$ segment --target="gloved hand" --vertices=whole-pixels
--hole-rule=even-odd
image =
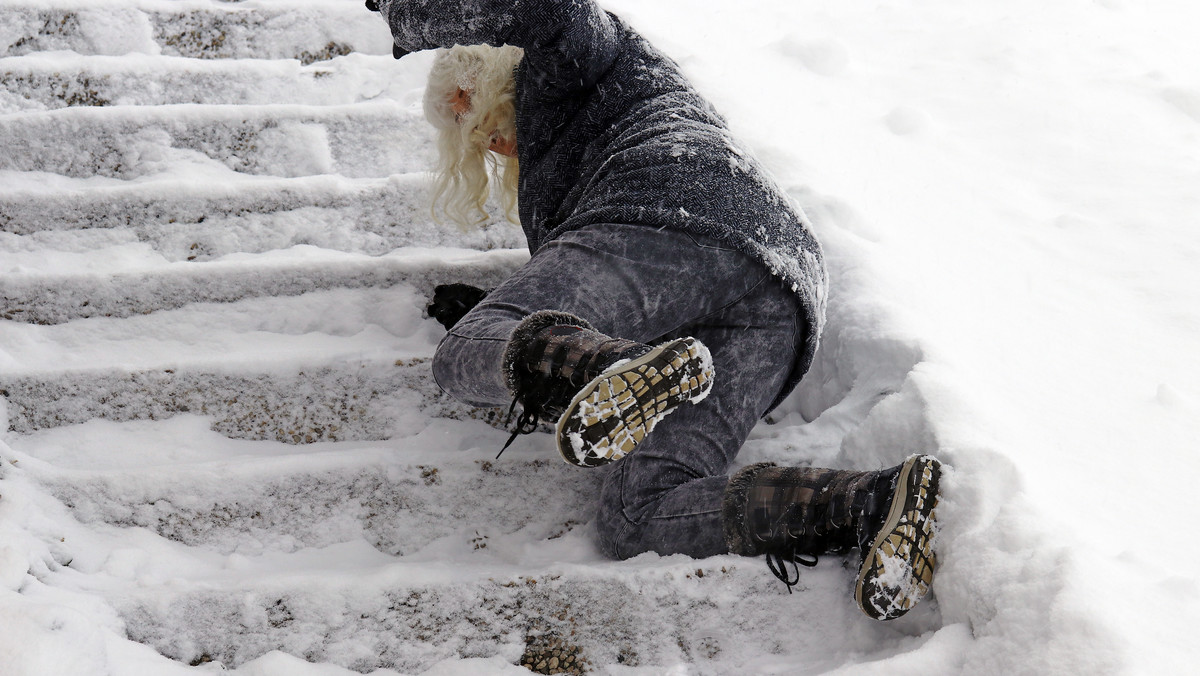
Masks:
[[[427,308],[428,315],[434,318],[448,330],[452,328],[458,321],[481,301],[486,296],[488,292],[473,286],[455,283],[446,285],[439,285],[435,287],[432,301]]]

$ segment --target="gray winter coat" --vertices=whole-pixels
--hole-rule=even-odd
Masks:
[[[598,223],[623,223],[675,229],[715,239],[762,262],[799,296],[809,330],[784,395],[793,388],[811,363],[825,315],[827,279],[821,250],[805,219],[744,146],[731,136],[723,119],[690,85],[675,64],[619,19],[588,0],[382,0],[379,9],[391,29],[398,54],[459,44],[515,45],[526,51],[516,75],[516,123],[519,167],[519,215],[531,252],[563,233]]]

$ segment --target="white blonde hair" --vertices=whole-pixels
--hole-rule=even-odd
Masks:
[[[493,135],[515,140],[515,69],[523,55],[523,50],[517,47],[465,46],[457,45],[449,49],[439,49],[430,72],[424,98],[425,117],[438,131],[437,142],[439,157],[433,192],[433,211],[436,218],[438,207],[453,221],[463,226],[475,226],[489,218],[485,205],[490,192],[489,173],[496,179],[500,201],[507,218],[516,223],[518,164],[516,159],[487,151]],[[451,102],[459,88],[470,93],[470,111],[457,116]]]

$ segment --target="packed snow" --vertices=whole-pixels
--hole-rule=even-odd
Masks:
[[[1200,501],[1190,482],[1200,471],[1200,191],[1200,7],[1184,0],[717,2],[603,0],[676,60],[811,217],[827,254],[831,285],[827,330],[812,369],[796,392],[756,430],[737,460],[869,469],[892,465],[913,451],[936,454],[947,466],[940,506],[939,568],[931,596],[902,620],[875,624],[853,608],[845,562],[825,556],[790,595],[758,559],[641,556],[623,563],[604,560],[587,528],[600,474],[563,465],[549,435],[529,435],[496,460],[506,436],[496,413],[459,405],[438,392],[427,363],[443,329],[422,312],[430,288],[443,280],[492,285],[526,259],[519,228],[498,219],[470,233],[432,223],[427,206],[431,137],[419,116],[427,53],[392,59],[386,25],[355,0],[0,0],[0,422],[0,674],[309,676],[530,673],[517,664],[547,636],[564,637],[593,674],[1190,674],[1200,656],[1190,630],[1200,624],[1200,546],[1192,535]]]

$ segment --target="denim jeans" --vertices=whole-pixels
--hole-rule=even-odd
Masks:
[[[570,232],[542,246],[530,260],[455,325],[438,346],[432,367],[438,384],[452,396],[476,406],[506,406],[513,400],[502,373],[502,357],[509,337],[521,320],[539,309],[559,310],[581,317],[602,333],[649,344],[684,336],[694,336],[710,349],[714,362],[714,385],[708,397],[698,404],[685,404],[665,418],[630,455],[606,468],[599,503],[595,523],[602,549],[612,557],[627,558],[646,551],[702,557],[729,552],[722,532],[721,511],[729,467],[754,426],[783,392],[800,348],[805,325],[797,298],[759,263],[740,252],[682,232],[632,225],[602,224]]]

